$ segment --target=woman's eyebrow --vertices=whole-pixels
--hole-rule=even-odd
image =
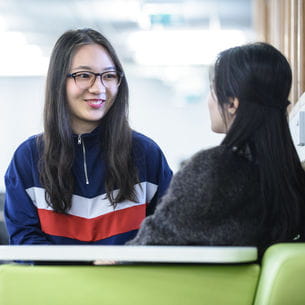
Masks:
[[[105,71],[110,70],[116,70],[116,67],[115,66],[112,66],[108,67],[104,69]]]
[[[86,70],[92,70],[91,67],[87,66],[77,66],[77,67],[70,69],[73,70],[77,70],[81,69]]]
[[[92,67],[88,66],[86,66],[80,65],[82,66],[78,66],[76,67],[71,69],[72,71],[75,70],[79,70],[79,69],[92,71],[93,70]],[[103,69],[103,71],[114,70],[115,70],[117,69],[113,66],[109,66],[111,67],[107,67]]]

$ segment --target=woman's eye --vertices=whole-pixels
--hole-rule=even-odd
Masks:
[[[104,79],[116,79],[117,78],[117,74],[115,73],[108,73],[104,75]]]
[[[88,73],[78,73],[80,74],[76,74],[76,77],[80,79],[88,79],[92,76]]]

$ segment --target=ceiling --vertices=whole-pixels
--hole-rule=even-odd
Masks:
[[[48,57],[57,38],[66,30],[85,27],[92,27],[104,33],[114,45],[124,62],[134,62],[134,53],[128,44],[128,38],[130,34],[139,31],[149,31],[157,29],[174,30],[180,29],[185,31],[199,29],[207,29],[217,26],[222,29],[232,29],[236,28],[247,30],[252,27],[252,0],[123,0],[0,0],[0,30],[8,32],[17,32],[22,34],[28,44],[38,46],[44,56]]]

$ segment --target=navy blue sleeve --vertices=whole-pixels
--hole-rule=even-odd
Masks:
[[[158,171],[158,175],[157,180],[158,187],[156,192],[150,203],[148,204],[147,209],[147,216],[153,214],[157,205],[158,205],[162,197],[166,192],[170,183],[172,176],[172,171],[169,166],[164,155],[160,149],[159,150],[159,158],[157,167]]]
[[[147,206],[146,215],[150,215],[153,214],[156,207],[160,201],[161,197],[165,194],[168,187],[170,183],[172,176],[172,171],[169,166],[165,157],[159,146],[151,139],[139,133],[135,132],[133,134],[133,151],[137,167],[139,171],[139,176],[140,182],[146,182],[155,186],[156,188],[153,195]]]
[[[10,241],[10,244],[14,245],[29,244],[52,244],[41,230],[40,223],[36,207],[32,201],[26,190],[34,186],[33,167],[37,167],[37,164],[33,164],[33,155],[28,142],[21,145],[17,150],[7,170],[5,177],[6,192],[4,214],[5,220]]]

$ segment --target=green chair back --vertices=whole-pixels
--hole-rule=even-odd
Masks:
[[[159,264],[135,264],[100,266],[33,266],[8,264],[0,266],[0,305],[121,305],[234,305],[252,305],[259,274],[259,265],[253,264],[231,265]]]
[[[271,246],[266,252],[263,258],[262,265],[262,269],[254,305],[305,305],[305,243],[291,243],[289,244],[279,244]]]

